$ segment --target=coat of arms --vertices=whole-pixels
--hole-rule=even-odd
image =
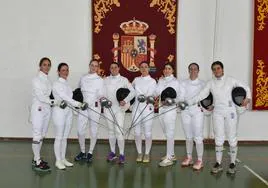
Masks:
[[[122,64],[128,71],[135,72],[139,71],[139,64],[143,61],[148,61],[150,66],[150,71],[156,71],[154,60],[154,58],[156,51],[154,47],[155,43],[156,35],[152,34],[148,36],[143,36],[144,33],[150,26],[146,23],[138,20],[134,19],[120,24],[120,28],[121,28],[125,35],[120,37],[118,33],[114,33],[113,36],[114,47],[112,51],[114,55],[113,58],[114,63],[119,61],[119,51],[121,51],[120,56],[120,60]],[[150,47],[148,47],[148,39],[149,41]],[[121,46],[119,48],[119,39]]]

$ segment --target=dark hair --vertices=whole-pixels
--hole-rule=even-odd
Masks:
[[[213,62],[211,66],[211,70],[213,70],[213,68],[215,65],[219,65],[223,70],[224,68],[224,67],[223,63],[219,61],[214,61],[216,62]]]
[[[170,62],[167,63],[166,62],[164,68],[166,66],[170,66],[173,70],[174,71],[175,70],[174,65]]]
[[[190,70],[190,68],[192,65],[196,65],[199,71],[199,65],[197,63],[193,62],[194,63],[190,63],[188,67],[188,70]]]
[[[59,64],[57,70],[60,71],[63,66],[65,66],[69,67],[67,63],[62,62],[62,63]]]
[[[117,65],[120,69],[120,63],[118,62],[113,62],[109,65],[111,66],[112,64]]]
[[[149,68],[149,63],[147,61],[143,61],[139,63],[139,67],[140,66],[143,64],[147,64]]]
[[[44,57],[40,60],[39,65],[39,67],[41,67],[44,61],[48,61],[51,67],[51,61],[48,57]]]
[[[97,62],[99,65],[99,61],[97,59],[93,59],[91,60],[90,60],[89,64],[90,66],[92,62]]]

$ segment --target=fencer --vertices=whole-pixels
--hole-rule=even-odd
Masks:
[[[64,63],[60,63],[58,66],[58,73],[59,77],[58,80],[53,83],[52,92],[55,100],[60,101],[67,104],[53,107],[52,112],[52,118],[54,126],[55,133],[54,150],[56,161],[55,166],[59,169],[63,170],[67,167],[71,167],[74,165],[68,161],[67,161],[66,157],[67,139],[69,135],[71,128],[73,114],[72,109],[67,106],[70,105],[73,107],[81,108],[83,104],[79,102],[72,99],[73,93],[71,88],[67,80],[69,73],[69,68],[68,64]]]
[[[197,155],[197,160],[193,166],[193,169],[200,170],[203,166],[203,152],[204,148],[203,143],[203,127],[204,114],[202,109],[199,104],[196,104],[186,107],[186,109],[181,111],[181,119],[185,137],[186,141],[186,158],[182,161],[181,166],[185,167],[193,164],[193,159],[192,154],[194,143],[195,142],[196,149]],[[199,70],[199,65],[196,63],[192,63],[188,65],[189,78],[182,81],[180,86],[181,88],[181,100],[186,100],[190,99],[199,93],[206,83],[198,78]]]
[[[135,97],[135,91],[128,79],[120,75],[119,70],[120,72],[120,65],[116,62],[112,62],[110,65],[110,75],[104,79],[104,97],[109,100],[113,105],[109,107],[104,107],[104,114],[106,118],[114,121],[108,121],[107,119],[108,129],[109,139],[110,151],[107,157],[107,161],[111,162],[118,158],[115,151],[116,143],[117,142],[119,150],[119,159],[118,164],[124,164],[125,160],[124,150],[125,146],[124,135],[125,108],[122,107],[126,105],[129,101]],[[126,98],[122,101],[118,101],[116,95],[119,88],[127,88],[130,92]]]
[[[139,97],[143,96],[146,98],[150,96],[153,96],[156,88],[156,83],[155,79],[152,78],[149,73],[149,63],[145,61],[144,61],[140,63],[139,68],[141,75],[133,80],[132,84],[135,89],[136,93],[136,98],[133,109],[132,110],[132,121],[135,126],[135,142],[138,155],[136,159],[137,162],[142,162],[146,163],[150,162],[150,156],[149,156],[152,144],[152,125],[153,121],[152,117],[155,115],[151,112],[154,112],[154,106],[153,104],[149,104],[145,101],[140,101]],[[145,154],[143,157],[142,148],[142,132],[143,132],[145,139]],[[146,122],[147,119],[151,119],[147,121]],[[142,120],[144,119],[145,121]]]
[[[43,161],[40,156],[41,147],[42,147],[43,140],[47,132],[51,114],[51,107],[56,103],[54,99],[50,99],[52,89],[52,85],[48,77],[49,72],[51,67],[51,62],[49,58],[45,57],[40,60],[39,65],[39,72],[37,76],[32,80],[32,99],[31,112],[32,134],[33,134],[32,147],[34,158],[32,164],[35,170],[42,171],[50,171],[50,168],[47,162]]]
[[[84,160],[89,163],[93,161],[93,151],[95,147],[97,140],[98,124],[100,117],[101,110],[100,99],[104,97],[104,83],[102,78],[97,74],[99,69],[99,61],[95,60],[91,60],[89,64],[89,73],[85,75],[80,79],[80,83],[81,91],[83,95],[83,99],[88,105],[88,109],[84,111],[80,111],[78,118],[78,127],[77,125],[78,133],[78,137],[80,148],[80,153],[75,157],[75,161],[79,161]],[[85,143],[85,139],[86,127],[89,120],[91,133],[90,142],[90,146],[88,151],[86,155]]]
[[[164,72],[164,77],[159,79],[159,81],[157,85],[156,92],[155,92],[157,96],[161,96],[160,99],[163,106],[163,107],[159,108],[159,114],[164,114],[160,116],[159,117],[160,123],[164,133],[167,140],[166,151],[166,156],[162,157],[159,166],[163,167],[173,165],[176,160],[176,158],[174,152],[174,137],[175,127],[177,112],[174,106],[176,106],[175,103],[174,103],[170,105],[165,105],[165,99],[170,97],[178,101],[178,97],[180,94],[179,85],[179,81],[173,76],[174,69],[173,65],[170,63],[166,63],[164,67],[163,74]],[[173,108],[175,110],[170,110]]]

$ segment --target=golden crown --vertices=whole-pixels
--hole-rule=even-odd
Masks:
[[[129,20],[131,21],[124,22],[120,24],[120,28],[123,30],[125,34],[132,35],[142,35],[149,27],[150,26],[146,23],[138,20],[137,21],[134,17],[133,20]]]

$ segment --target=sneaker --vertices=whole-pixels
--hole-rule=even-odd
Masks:
[[[136,162],[142,162],[143,158],[143,154],[138,154],[137,159],[136,157]]]
[[[36,164],[36,162],[33,158],[32,162],[32,166],[35,166]],[[44,162],[47,166],[48,162],[44,161],[45,160],[40,159],[43,164]]]
[[[175,155],[172,155],[170,159],[174,162],[178,160],[177,159]],[[165,156],[161,158],[161,161],[165,160],[167,157],[168,156]]]
[[[193,166],[194,171],[195,170],[199,170],[203,168],[203,162],[201,160],[197,160]]]
[[[150,158],[149,154],[145,154],[143,158],[143,161],[141,162],[145,163],[149,163],[150,162]]]
[[[70,162],[65,159],[61,161],[63,162],[62,163],[67,167],[73,167],[73,163]]]
[[[216,174],[223,171],[223,169],[222,165],[217,162],[216,162],[212,169],[211,168],[211,173]]]
[[[91,163],[93,160],[93,155],[91,153],[87,153],[86,161],[87,163]]]
[[[67,169],[66,168],[62,161],[56,161],[55,165],[58,169],[63,170]]]
[[[41,161],[39,165],[35,164],[34,168],[36,171],[45,172],[51,171],[51,170],[47,163],[45,163]]]
[[[73,159],[76,161],[80,161],[87,158],[86,154],[82,152],[81,152]]]
[[[234,175],[236,172],[236,165],[233,163],[232,162],[229,166],[229,168],[226,173],[230,175]]]
[[[191,165],[193,165],[193,161],[192,158],[188,157],[186,158],[185,158],[181,164],[182,167],[187,167]]]
[[[117,163],[121,164],[124,164],[125,162],[125,156],[120,154],[119,158],[119,162]]]
[[[163,160],[159,163],[160,168],[161,167],[164,167],[173,165],[175,163],[171,160],[173,159],[169,159],[167,158]]]
[[[110,152],[107,157],[107,162],[110,162],[114,161],[117,157],[115,153],[114,152]]]

